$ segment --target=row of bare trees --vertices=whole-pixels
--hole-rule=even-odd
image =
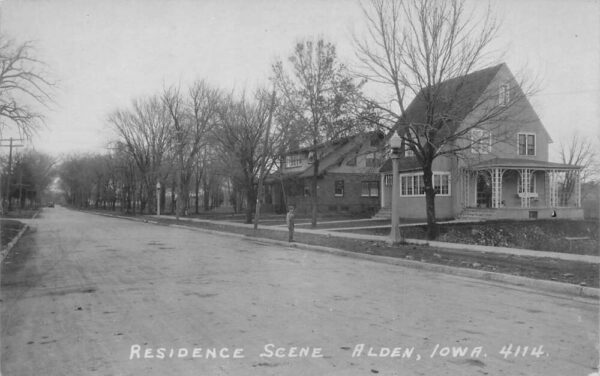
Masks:
[[[115,134],[114,153],[109,157],[119,161],[110,173],[96,173],[96,179],[64,176],[63,181],[73,199],[91,194],[86,184],[95,181],[115,190],[146,212],[153,211],[156,200],[156,183],[169,188],[178,218],[190,207],[190,191],[195,188],[196,208],[200,189],[206,191],[211,184],[220,185],[225,178],[245,198],[247,222],[251,220],[261,183],[268,172],[275,168],[284,152],[299,146],[312,149],[313,172],[312,183],[312,225],[316,225],[318,197],[316,191],[321,157],[318,146],[325,141],[377,128],[397,132],[422,167],[430,238],[436,238],[435,194],[432,168],[435,160],[442,156],[458,157],[480,140],[471,139],[471,129],[483,127],[499,135],[512,136],[506,125],[528,120],[519,117],[524,99],[533,92],[533,86],[525,84],[524,79],[516,79],[507,101],[503,103],[482,96],[471,98],[467,93],[474,92],[466,79],[470,74],[495,62],[490,55],[499,27],[491,10],[468,9],[465,0],[366,0],[362,5],[365,27],[363,35],[353,37],[358,66],[352,70],[340,61],[334,45],[322,39],[307,39],[297,43],[287,59],[275,61],[272,67],[272,90],[258,90],[251,94],[228,93],[201,80],[186,87],[169,87],[154,95],[134,100],[130,106],[115,110],[107,119]],[[14,72],[23,82],[21,88],[39,102],[44,102],[48,83],[35,71],[26,74],[15,64],[3,57],[3,72]],[[6,96],[12,82],[0,75],[0,91],[0,117],[11,112],[12,95]],[[15,49],[1,39],[0,50],[7,50],[25,62],[36,62],[27,55],[28,47]],[[63,167],[63,173],[88,173],[68,165],[80,163],[70,159]],[[366,84],[377,84],[377,95],[370,98],[363,93]],[[18,117],[11,119],[23,130],[32,129],[32,123]],[[410,102],[421,105],[417,118],[408,111]],[[466,126],[462,123],[466,109],[473,111]],[[162,189],[161,206],[167,201]],[[503,142],[502,137],[495,137],[493,142]],[[582,163],[576,160],[564,160],[568,163]],[[119,179],[114,176],[116,170],[121,171]]]
[[[276,168],[283,154],[292,147],[310,145],[315,148],[322,142],[365,130],[354,115],[362,97],[359,86],[343,64],[338,61],[334,45],[321,39],[298,42],[288,61],[277,61],[273,66],[273,91],[259,89],[252,93],[234,94],[212,87],[204,80],[197,81],[185,89],[178,87],[165,88],[161,93],[149,97],[134,100],[130,106],[116,110],[107,119],[117,137],[114,145],[132,161],[137,181],[135,189],[139,210],[153,213],[157,183],[169,189],[176,202],[176,216],[182,216],[191,206],[188,197],[198,197],[200,182],[229,183],[244,199],[248,224],[254,216],[261,185],[268,173]],[[319,156],[315,154],[312,196],[314,200],[313,220],[316,225],[316,192]],[[194,196],[189,194],[194,182],[196,187]],[[161,200],[164,206],[165,196]]]
[[[0,191],[2,191],[2,199],[6,205],[5,210],[23,209],[35,207],[39,206],[46,198],[50,198],[47,194],[49,188],[53,181],[56,174],[56,160],[48,154],[30,149],[23,151],[15,152],[12,158],[11,169],[2,169],[0,176]],[[0,163],[7,165],[7,161],[0,157]]]

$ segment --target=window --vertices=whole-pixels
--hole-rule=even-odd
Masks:
[[[425,196],[425,186],[422,174],[401,175],[401,196]],[[435,191],[437,195],[446,196],[450,195],[450,173],[433,173],[433,183]]]
[[[344,181],[342,180],[336,180],[334,184],[334,196],[339,197],[343,196],[344,194]]]
[[[297,154],[295,155],[290,155],[286,156],[286,161],[285,159],[286,167],[287,168],[292,168],[301,166],[302,162],[302,156]]]
[[[506,106],[509,104],[510,98],[510,88],[508,84],[501,84],[499,88],[499,105],[502,106]]]
[[[536,185],[535,173],[532,172],[530,175],[528,191],[528,193],[535,193],[537,192]],[[518,193],[525,193],[522,184],[522,179],[520,175],[518,176],[517,189]]]
[[[536,138],[535,134],[525,133],[518,133],[518,155],[535,155],[535,138]]]
[[[379,197],[379,182],[375,181],[363,181],[361,184],[361,196],[364,197]]]
[[[376,153],[371,153],[373,154],[368,155],[365,161],[365,166],[368,167],[378,167],[380,164],[380,159],[378,158],[377,157]]]
[[[401,196],[410,196],[423,195],[424,191],[423,174],[419,175],[410,175],[401,177]]]
[[[471,148],[471,152],[477,154],[487,154],[491,152],[491,132],[487,130],[479,129],[472,129],[470,132]]]
[[[449,195],[449,175],[447,174],[434,174],[434,187],[437,195]]]
[[[414,151],[410,149],[409,144],[403,140],[404,156],[407,157],[411,157],[415,156]]]

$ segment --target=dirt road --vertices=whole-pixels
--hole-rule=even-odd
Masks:
[[[517,288],[262,243],[256,240],[215,235],[157,225],[104,217],[58,208],[47,209],[31,223],[33,230],[25,236],[2,265],[1,320],[2,375],[422,375],[589,375],[598,367],[598,302],[543,294]]]

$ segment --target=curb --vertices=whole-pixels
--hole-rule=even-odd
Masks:
[[[2,252],[1,259],[0,257],[0,262],[3,262],[5,258],[10,252],[15,245],[29,228],[29,225],[25,224],[24,226],[19,232],[8,244],[6,248]]]
[[[288,243],[288,242],[220,231],[204,229],[196,227],[183,225],[167,225],[170,227],[195,231],[217,235],[225,235],[229,237],[234,237],[257,240],[266,243],[305,250],[318,252],[388,264],[433,272],[442,273],[463,277],[483,280],[491,282],[498,282],[542,291],[552,293],[556,293],[576,296],[586,298],[600,299],[600,290],[592,287],[582,286],[552,281],[542,280],[506,274],[435,264],[428,263],[385,256],[373,255],[347,251],[341,249],[300,243]]]
[[[166,224],[166,226],[217,235],[255,240],[275,245],[348,257],[399,266],[408,267],[414,269],[447,274],[456,276],[508,284],[518,287],[522,287],[550,293],[555,293],[585,298],[600,299],[600,289],[586,286],[582,286],[565,283],[530,278],[499,273],[422,262],[391,257],[358,253],[335,248],[299,243],[290,243],[283,241],[215,230],[211,230],[182,224]],[[127,217],[122,218],[152,224],[163,225],[156,221],[143,220]]]

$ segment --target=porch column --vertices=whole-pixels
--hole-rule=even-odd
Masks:
[[[529,187],[530,183],[531,169],[520,169],[521,185],[521,192],[518,193],[521,195],[521,208],[529,208],[530,206]]]
[[[492,208],[498,208],[501,206],[502,196],[502,178],[504,171],[503,169],[496,168],[491,171],[492,181]]]
[[[385,174],[381,174],[380,183],[380,204],[381,208],[383,208],[385,203],[385,196],[384,198],[385,192]]]
[[[550,191],[549,198],[549,206],[552,207],[556,207],[557,205],[558,200],[557,189],[557,172],[556,170],[552,170],[548,172],[550,177],[549,180],[549,187]]]

